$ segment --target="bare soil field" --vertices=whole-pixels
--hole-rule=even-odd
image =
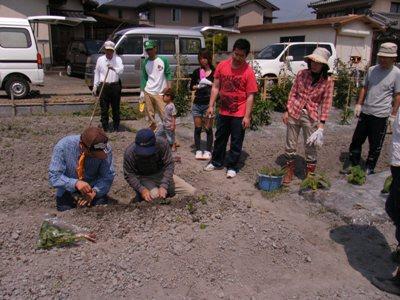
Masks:
[[[88,117],[65,115],[42,115],[0,119],[0,299],[66,299],[117,299],[121,298],[142,299],[392,299],[396,298],[377,289],[369,282],[373,276],[390,276],[396,266],[390,261],[390,252],[395,246],[392,224],[349,225],[317,203],[308,203],[298,194],[300,179],[296,180],[291,187],[280,193],[270,194],[261,193],[254,185],[257,170],[264,166],[275,166],[281,163],[285,136],[285,127],[280,121],[280,114],[274,114],[272,125],[246,133],[242,168],[237,177],[231,180],[226,179],[224,170],[207,173],[202,170],[205,163],[194,160],[192,145],[192,123],[183,121],[178,125],[177,134],[180,144],[178,154],[183,161],[176,164],[176,173],[189,182],[204,194],[201,200],[188,198],[173,198],[169,204],[130,203],[133,193],[124,180],[122,173],[123,151],[134,139],[136,130],[144,127],[144,120],[123,122],[124,131],[109,134],[113,149],[117,174],[110,195],[119,202],[113,205],[73,210],[62,213],[56,212],[54,190],[49,187],[47,172],[53,146],[62,136],[80,133],[88,123]],[[46,215],[56,216],[65,221],[95,232],[98,238],[97,243],[83,243],[75,247],[53,249],[48,251],[36,249],[39,230]],[[325,172],[332,182],[339,177],[341,162],[347,150],[355,126],[337,126],[338,112],[334,112],[325,132],[325,145],[319,153],[318,169]],[[390,137],[387,137],[377,171],[387,168]],[[298,157],[297,176],[303,177],[304,162]],[[304,149],[299,143],[300,155]]]

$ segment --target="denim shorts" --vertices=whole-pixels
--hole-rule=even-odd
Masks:
[[[192,107],[192,113],[193,117],[203,117],[206,113],[209,107],[209,104],[193,104]]]

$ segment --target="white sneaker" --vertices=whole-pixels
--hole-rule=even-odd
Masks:
[[[203,170],[206,171],[213,171],[217,168],[211,163],[209,163],[206,167],[205,166]]]
[[[196,150],[195,159],[200,160],[204,159],[203,158],[203,154],[202,151],[198,150],[197,152]]]
[[[229,169],[226,174],[227,178],[234,178],[236,175],[237,174],[235,170]]]
[[[202,156],[202,159],[206,160],[210,160],[212,156],[211,153],[212,152],[206,151],[205,150]]]

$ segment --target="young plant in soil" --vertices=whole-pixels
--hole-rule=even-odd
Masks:
[[[315,191],[318,189],[328,189],[332,186],[331,185],[330,181],[323,175],[315,173],[311,173],[302,181],[301,185],[301,189],[306,190],[310,190]]]
[[[260,174],[262,175],[271,176],[275,176],[279,177],[280,176],[284,176],[285,172],[285,170],[283,169],[274,168],[262,167],[259,171]]]
[[[391,175],[387,177],[384,183],[384,186],[381,192],[382,194],[386,194],[390,192],[390,189],[393,181],[393,177]]]
[[[354,166],[350,169],[350,173],[347,178],[348,182],[354,185],[363,185],[366,181],[366,172],[360,167],[362,166]]]
[[[190,214],[194,214],[195,213],[197,209],[193,202],[189,202],[186,206],[187,209]]]
[[[203,223],[201,223],[199,227],[202,231],[203,230],[206,229],[207,225]]]

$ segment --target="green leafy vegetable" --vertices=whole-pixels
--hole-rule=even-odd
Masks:
[[[281,169],[273,168],[264,167],[260,169],[259,173],[263,175],[272,176],[283,176],[285,173],[285,169]]]
[[[381,193],[386,194],[390,192],[390,189],[393,181],[393,177],[392,176],[388,176],[385,181],[384,184],[384,186],[381,192]]]
[[[349,183],[356,185],[363,185],[366,181],[366,172],[360,167],[362,166],[352,166],[350,170],[350,174],[349,174],[347,179]]]
[[[60,228],[50,224],[48,221],[44,221],[40,230],[38,245],[38,249],[49,249],[53,247],[59,247],[71,245],[75,244],[78,241],[84,239],[82,236],[78,236],[70,230]]]
[[[315,173],[309,173],[307,177],[302,181],[301,186],[302,189],[309,189],[313,190],[322,189],[329,189],[331,185],[331,184],[327,178],[323,175]]]

